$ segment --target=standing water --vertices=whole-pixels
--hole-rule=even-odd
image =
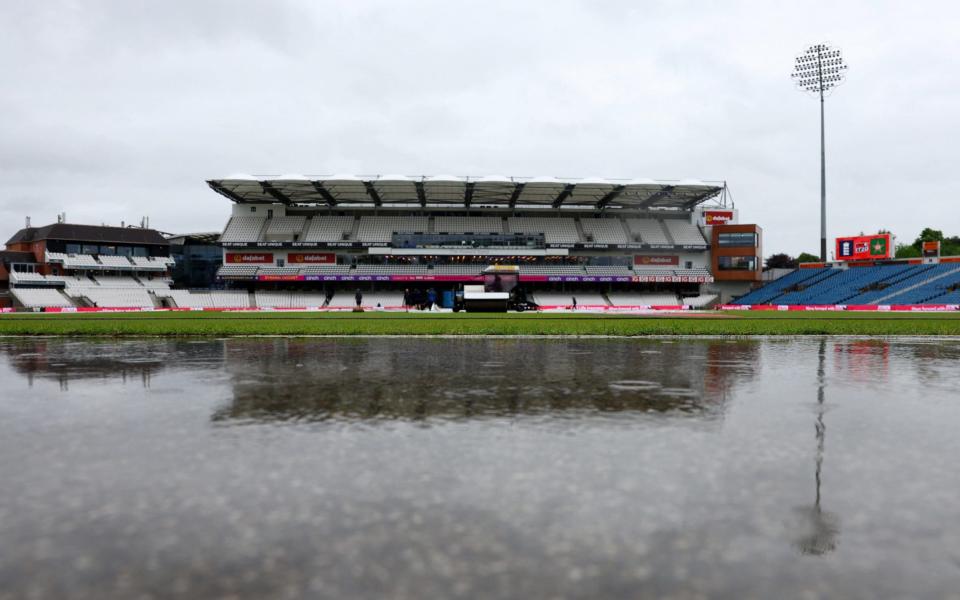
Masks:
[[[264,339],[85,341],[47,339],[0,342],[0,598],[238,597],[243,598],[652,597],[960,597],[960,340],[766,339],[762,340]]]

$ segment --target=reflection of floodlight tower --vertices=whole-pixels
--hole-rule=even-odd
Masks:
[[[792,78],[802,90],[819,94],[821,114],[821,261],[826,261],[826,201],[825,168],[824,113],[824,94],[842,82],[847,66],[843,61],[840,50],[831,48],[824,44],[817,44],[810,47],[801,55],[796,58],[794,71]]]
[[[815,464],[815,480],[816,488],[815,501],[813,507],[802,507],[797,510],[799,534],[794,543],[801,553],[807,555],[824,555],[836,549],[839,532],[839,518],[834,514],[821,508],[821,489],[826,427],[824,422],[826,341],[821,338],[818,355],[819,357],[817,374],[818,386],[818,414],[815,426],[817,445]]]

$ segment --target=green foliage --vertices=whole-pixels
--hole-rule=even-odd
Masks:
[[[797,260],[785,253],[773,254],[765,260],[765,269],[783,269],[787,268],[791,269],[797,267]]]
[[[913,243],[913,245],[919,252],[922,248],[922,243],[929,241],[943,241],[944,237],[942,231],[929,228],[924,228],[917,239]]]
[[[954,236],[949,238],[945,237],[941,230],[937,230],[928,227],[923,229],[911,246],[918,252],[914,255],[903,255],[907,257],[921,256],[922,242],[933,241],[941,241],[941,256],[956,256],[960,255],[960,237]],[[900,258],[899,253],[896,257]]]
[[[921,251],[912,245],[901,244],[897,244],[895,254],[895,258],[915,258],[921,256]]]
[[[820,262],[820,256],[816,255],[805,252],[803,252],[796,259],[798,263]]]

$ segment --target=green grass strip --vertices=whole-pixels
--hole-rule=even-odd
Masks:
[[[737,313],[712,313],[702,316],[664,316],[553,314],[319,313],[246,313],[182,312],[75,314],[20,314],[0,315],[0,335],[126,336],[332,335],[563,335],[580,336],[603,335],[630,336],[659,335],[724,335],[739,336],[762,335],[960,335],[960,313]]]

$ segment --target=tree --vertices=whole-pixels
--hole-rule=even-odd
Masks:
[[[916,258],[921,256],[921,251],[912,245],[902,244],[896,244],[895,258]]]
[[[777,254],[774,254],[767,258],[765,262],[765,269],[792,269],[797,267],[797,260],[786,253],[781,253]]]
[[[924,228],[917,239],[912,244],[917,251],[921,251],[923,242],[934,241],[944,242],[944,236],[942,231],[929,228]]]
[[[797,263],[820,262],[820,256],[804,252],[796,258]]]

